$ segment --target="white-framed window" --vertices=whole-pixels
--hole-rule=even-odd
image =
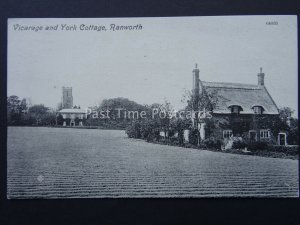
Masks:
[[[263,139],[269,139],[270,137],[270,131],[266,129],[262,129],[264,130],[260,130],[260,138]]]
[[[254,113],[255,114],[262,114],[263,112],[263,108],[260,106],[255,106],[253,107]]]
[[[223,138],[230,138],[232,135],[232,130],[223,130]]]

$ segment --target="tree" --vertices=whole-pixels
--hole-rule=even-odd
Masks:
[[[185,129],[189,129],[191,126],[191,120],[186,118],[179,118],[175,117],[170,121],[170,125],[172,130],[171,134],[174,134],[170,136],[173,136],[177,131],[178,135],[178,144],[181,145],[184,143],[184,131]]]
[[[43,125],[49,123],[50,123],[51,119],[50,116],[47,115],[48,111],[49,108],[44,106],[43,104],[38,104],[40,105],[34,105],[29,108],[28,112],[36,121],[36,125]],[[44,121],[41,120],[43,119]]]
[[[207,116],[208,113],[213,113],[214,110],[221,96],[219,96],[217,90],[210,91],[206,91],[205,89],[197,95],[195,97],[195,94],[190,91],[186,90],[181,101],[187,103],[187,105],[185,109],[187,111],[193,112],[194,117],[193,124],[193,128],[191,133],[190,134],[196,137],[191,139],[196,139],[198,144],[200,141],[200,133],[198,129],[198,125],[201,118],[201,122],[207,124],[206,128],[205,130],[209,133],[211,133],[211,129],[213,129],[214,125]]]
[[[208,92],[204,90],[201,92],[197,98],[197,102],[194,95],[191,91],[189,91],[185,90],[181,102],[186,103],[187,103],[186,109],[189,110],[203,110],[212,111],[215,109],[219,99],[222,96],[219,96],[216,90],[209,92]]]
[[[79,125],[80,120],[81,121],[77,116],[75,119],[75,126]]]
[[[7,97],[7,119],[8,125],[22,125],[25,123],[24,120],[25,115],[27,112],[27,108],[26,99],[24,99],[20,100],[18,96],[14,95]]]
[[[299,132],[298,128],[299,126],[299,122],[297,118],[292,118],[290,119],[290,123],[287,139],[288,144],[294,145],[298,145],[299,143]]]
[[[18,96],[12,95],[13,96],[9,96],[7,99],[7,107],[10,112],[19,112],[20,108],[20,102],[21,102]]]
[[[27,113],[28,108],[27,107],[27,102],[25,98],[23,98],[20,103],[20,108],[19,109],[21,113]]]
[[[299,139],[298,136],[299,135],[298,126],[299,122],[298,119],[293,117],[294,110],[288,107],[283,107],[279,109],[279,116],[281,120],[283,128],[280,128],[287,132],[287,140],[288,144],[292,144],[294,145],[298,144]]]
[[[279,109],[279,111],[280,119],[281,119],[286,122],[291,118],[293,113],[294,113],[294,110],[290,109],[292,108],[287,107],[283,107]]]
[[[85,124],[91,126],[102,126],[108,128],[125,128],[131,124],[135,120],[141,120],[140,118],[136,118],[136,112],[140,113],[142,111],[146,111],[147,107],[130,100],[126,98],[121,98],[117,98],[105,99],[99,103],[99,105],[91,107],[92,112],[98,112],[98,118],[94,118],[92,114],[88,115],[88,117]],[[126,116],[124,112],[132,112],[129,114],[127,113]],[[103,112],[102,116],[99,112]],[[107,117],[107,111],[109,117]]]
[[[57,120],[57,125],[61,125],[59,126],[63,125],[64,120],[62,115],[59,113],[56,118]]]
[[[159,117],[160,124],[160,128],[163,129],[164,133],[165,133],[165,137],[167,137],[167,133],[170,129],[170,121],[173,115],[173,106],[172,108],[171,103],[166,100],[165,100],[164,104],[160,105],[159,112],[160,116]]]
[[[47,113],[41,116],[41,125],[54,126],[56,123],[56,114],[52,112],[47,112]]]

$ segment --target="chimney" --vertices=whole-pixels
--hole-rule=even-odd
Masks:
[[[257,77],[258,75],[258,85],[260,86],[264,86],[264,77],[265,75],[262,71],[262,66],[260,69],[260,73],[258,73]]]
[[[192,71],[193,73],[193,91],[195,96],[199,95],[199,91],[200,87],[199,82],[200,82],[199,77],[199,73],[200,71],[197,67],[197,63],[195,67],[196,68]]]

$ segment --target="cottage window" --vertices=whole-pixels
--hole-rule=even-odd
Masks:
[[[263,108],[260,106],[255,106],[253,107],[254,113],[255,114],[262,114],[263,112]]]
[[[270,134],[269,130],[260,130],[260,138],[263,139],[269,139],[270,135]]]
[[[232,130],[224,130],[223,133],[223,138],[230,138],[232,135]]]

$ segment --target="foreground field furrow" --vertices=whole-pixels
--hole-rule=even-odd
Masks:
[[[145,171],[146,172],[142,174],[114,173],[112,172],[104,174],[100,171],[97,173],[92,172],[87,174],[82,175],[72,172],[63,175],[59,173],[51,173],[53,174],[40,173],[35,176],[42,175],[46,178],[52,178],[64,180],[64,179],[69,178],[72,174],[79,179],[83,179],[87,177],[95,177],[98,179],[115,179],[115,177],[120,177],[124,179],[133,179],[137,177],[144,176],[140,179],[151,179],[154,177],[159,179],[160,178],[165,179],[163,178],[169,177],[176,178],[180,178],[184,177],[188,179],[193,179],[199,177],[221,177],[225,179],[243,179],[259,177],[266,177],[281,178],[285,178],[289,175],[291,171],[289,173],[285,173],[273,175],[263,173],[249,174],[245,174],[241,173],[237,175],[235,174],[230,175],[228,174],[223,174],[219,173],[213,174],[209,174],[205,173],[205,174],[200,173],[196,175],[174,174],[169,173],[156,175],[157,174],[149,174]],[[22,179],[31,178],[34,176],[27,173],[21,173],[17,174],[12,175],[8,174],[10,180],[24,178]]]
[[[215,190],[212,188],[161,188],[163,187],[150,188],[130,187],[126,187],[126,189],[116,188],[98,188],[97,189],[83,188],[73,189],[75,188],[63,189],[39,190],[28,190],[24,192],[22,191],[14,190],[15,194],[13,195],[17,196],[21,194],[27,194],[43,195],[59,193],[67,195],[70,193],[97,193],[102,196],[111,193],[117,193],[115,194],[125,193],[129,194],[130,193],[162,193],[168,194],[173,193],[171,194],[182,193],[191,193],[195,194],[204,193],[233,193],[237,194],[245,193],[249,194],[256,193],[264,193],[281,194],[282,188],[250,189],[238,189],[234,188],[222,189]],[[290,190],[286,190],[284,194],[291,194],[295,192],[295,188]]]
[[[194,181],[189,183],[188,181],[183,183],[179,182],[159,182],[155,181],[149,182],[129,181],[125,182],[121,181],[117,181],[113,182],[109,181],[99,181],[95,182],[95,181],[89,183],[87,182],[70,182],[64,181],[66,182],[55,182],[39,183],[32,184],[34,183],[16,182],[14,183],[8,182],[12,189],[15,187],[29,188],[46,187],[72,187],[75,183],[77,187],[86,187],[84,186],[91,187],[112,186],[116,185],[121,186],[133,186],[131,185],[140,186],[149,186],[153,187],[154,186],[187,187],[197,187],[201,186],[208,187],[218,185],[219,188],[224,187],[243,187],[250,188],[273,187],[283,187],[281,188],[293,187],[297,188],[297,183],[284,183],[284,185],[280,184],[275,185],[271,185],[267,183],[255,182],[256,181],[246,183],[240,181],[226,182],[215,182],[212,184],[205,182],[200,181],[198,182]],[[244,185],[248,183],[248,186]]]
[[[55,193],[58,191],[65,194],[76,192],[76,193],[80,192],[85,193],[94,193],[94,192],[106,194],[107,193],[136,193],[140,192],[147,193],[153,192],[174,193],[184,193],[192,191],[195,193],[199,192],[204,193],[225,193],[234,191],[236,193],[251,193],[255,192],[260,193],[264,193],[268,192],[273,193],[278,193],[282,192],[282,188],[272,188],[256,189],[252,188],[248,189],[230,188],[221,188],[217,190],[211,187],[209,188],[182,188],[174,187],[176,188],[164,187],[141,188],[139,187],[126,187],[126,189],[120,187],[116,187],[112,187],[100,188],[91,188],[87,187],[83,188],[55,188],[44,191],[43,189],[37,190],[39,189],[22,191],[18,190],[18,194],[27,193],[35,193],[44,194]],[[287,189],[286,193],[295,191],[295,189]]]
[[[129,184],[133,183],[146,184],[153,184],[157,183],[159,184],[170,183],[174,183],[178,184],[181,181],[185,183],[191,184],[196,183],[207,183],[209,178],[205,177],[205,179],[201,178],[188,179],[181,177],[177,178],[171,177],[159,179],[155,177],[150,178],[146,179],[101,179],[90,177],[83,179],[79,179],[75,177],[72,179],[68,178],[59,180],[55,179],[45,179],[43,182],[47,184],[68,184],[72,185],[74,183],[82,184],[86,183],[90,185],[102,183],[117,184]],[[235,184],[239,183],[244,184],[268,184],[267,178],[263,178],[259,179],[252,178],[246,179],[247,178],[240,179],[236,179],[232,178],[230,179],[212,178],[216,181],[212,182],[215,184]],[[15,185],[15,184],[22,185],[28,185],[28,180],[25,180],[20,177],[20,179],[8,180],[8,184]],[[284,184],[298,184],[292,179],[285,179]],[[30,183],[41,184],[41,182],[38,182],[37,179],[32,179]],[[174,182],[175,179],[178,182]]]
[[[93,192],[89,193],[77,192],[65,194],[56,193],[52,194],[44,194],[32,193],[15,196],[11,196],[16,199],[33,198],[100,198],[98,197],[105,198],[144,198],[153,197],[172,198],[176,197],[177,198],[190,198],[209,197],[207,198],[216,197],[292,197],[294,196],[293,192],[288,192],[283,194],[280,192],[275,193],[265,192],[258,193],[254,192],[242,192],[238,193],[226,192],[208,192],[182,193],[177,191],[173,193],[159,192],[137,192],[133,193],[115,192]]]
[[[20,127],[8,127],[8,151],[7,194],[8,198],[112,198],[121,197],[128,198],[151,197],[178,198],[205,197],[298,197],[298,164],[297,160],[265,158],[254,156],[237,155],[153,144],[138,140],[129,139],[125,136],[124,131],[46,128]]]

